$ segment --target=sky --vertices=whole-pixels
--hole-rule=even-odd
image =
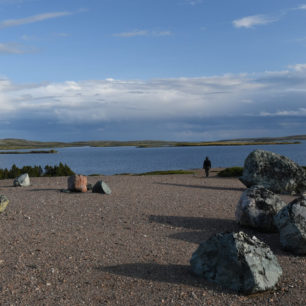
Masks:
[[[269,137],[306,134],[306,1],[286,0],[72,0],[0,0],[0,138],[17,138],[46,141],[113,140],[149,140],[204,141],[253,137]]]

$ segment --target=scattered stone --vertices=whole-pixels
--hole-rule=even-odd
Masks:
[[[82,175],[78,175],[77,174],[70,176],[68,179],[68,190],[72,191],[73,192],[80,192],[84,193],[87,192],[87,177]]]
[[[68,189],[61,189],[60,192],[65,193],[70,193],[73,192]]]
[[[291,202],[278,213],[275,217],[275,223],[278,228],[280,232],[280,241],[283,248],[297,255],[301,255],[306,254],[306,195],[296,199]]]
[[[6,208],[9,202],[9,201],[6,196],[2,195],[0,195],[0,213],[2,213]]]
[[[274,217],[282,208],[286,206],[286,203],[280,199],[280,197],[262,186],[255,185],[250,188],[244,191],[240,198],[237,206],[235,215],[238,223],[242,225],[248,226],[267,232],[276,232],[277,228],[274,223]]]
[[[195,274],[229,289],[247,294],[264,291],[274,288],[282,274],[282,270],[276,257],[268,246],[254,236],[252,238],[243,232],[237,233],[221,233],[213,236],[205,242],[201,243],[197,250],[194,252],[190,261],[192,270]]]
[[[92,191],[94,193],[111,194],[111,190],[108,185],[104,182],[103,181],[99,181],[93,186]]]
[[[288,194],[303,194],[306,190],[306,172],[303,168],[286,157],[272,152],[261,150],[256,150],[249,154],[245,161],[244,165],[243,174],[240,178],[241,182],[248,187],[255,185],[261,185],[275,193]]]
[[[23,174],[15,179],[13,183],[15,187],[25,187],[30,186],[30,179],[28,173],[24,173],[26,174]]]

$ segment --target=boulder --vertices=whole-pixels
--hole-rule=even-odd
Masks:
[[[87,177],[82,175],[75,174],[75,175],[70,176],[68,179],[68,189],[69,191],[78,192],[87,192]]]
[[[282,270],[276,257],[268,246],[254,236],[252,238],[243,232],[236,233],[221,233],[213,236],[205,242],[201,243],[197,250],[194,252],[190,261],[192,270],[196,275],[201,276],[210,281],[232,290],[247,294],[264,291],[274,288],[282,274]]]
[[[285,207],[275,216],[275,223],[278,228],[280,232],[280,241],[283,248],[297,255],[301,255],[306,254],[306,195],[296,199],[291,202]]]
[[[101,181],[97,181],[95,185],[93,186],[92,191],[94,193],[111,194],[111,190],[107,184],[105,182]]]
[[[9,201],[6,196],[2,195],[0,195],[0,213],[2,213],[6,208],[9,202]]]
[[[248,188],[254,185],[261,185],[275,193],[288,194],[303,194],[306,189],[306,171],[300,166],[288,158],[284,156],[272,152],[261,150],[256,150],[249,154],[244,163],[243,175],[240,178],[241,182],[245,184]]]
[[[23,174],[15,179],[13,183],[15,187],[25,187],[30,186],[30,179],[28,173],[24,173],[26,174]]]
[[[274,217],[282,208],[286,206],[286,203],[280,199],[280,197],[262,186],[255,185],[248,189],[243,192],[238,203],[235,214],[237,222],[242,225],[251,227],[267,232],[276,232],[277,228],[274,223]]]

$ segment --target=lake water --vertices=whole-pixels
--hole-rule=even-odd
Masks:
[[[14,163],[19,167],[26,165],[42,165],[40,166],[60,164],[59,162],[66,163],[74,172],[87,175],[92,174],[100,174],[109,175],[123,173],[139,173],[158,170],[165,170],[188,169],[201,168],[204,160],[205,156],[209,156],[212,162],[212,167],[222,167],[243,166],[244,161],[250,152],[256,149],[262,149],[284,155],[301,165],[306,165],[306,140],[300,144],[286,145],[267,145],[245,146],[223,146],[201,147],[172,147],[150,148],[122,147],[97,148],[89,147],[58,148],[58,154],[0,154],[0,168],[10,168]]]

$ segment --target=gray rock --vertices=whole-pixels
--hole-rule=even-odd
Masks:
[[[280,197],[262,186],[255,185],[250,188],[244,191],[240,198],[237,206],[235,215],[238,223],[242,225],[248,226],[267,232],[276,232],[277,228],[274,223],[274,217],[282,208],[286,206],[286,203],[280,199]]]
[[[205,242],[201,243],[197,250],[194,252],[190,261],[192,270],[195,274],[229,289],[247,294],[264,291],[274,288],[282,274],[282,270],[277,259],[269,247],[254,236],[252,238],[243,232],[237,233],[223,233],[213,236]]]
[[[275,217],[275,223],[278,228],[280,232],[280,241],[283,248],[297,255],[301,255],[306,254],[306,195],[296,199],[291,202],[278,213]]]
[[[15,187],[25,187],[30,186],[30,179],[28,173],[24,173],[26,174],[22,174],[22,175],[15,179],[13,183]]]
[[[303,194],[306,189],[306,172],[303,168],[286,157],[275,153],[262,150],[256,150],[249,154],[245,161],[244,165],[243,174],[240,178],[241,182],[245,184],[248,188],[254,185],[261,185],[275,193],[288,194]]]
[[[0,213],[2,213],[6,208],[9,202],[9,201],[6,196],[2,195],[0,195]]]
[[[103,181],[99,181],[93,186],[92,191],[94,193],[111,194],[111,190],[108,185],[104,182]]]

